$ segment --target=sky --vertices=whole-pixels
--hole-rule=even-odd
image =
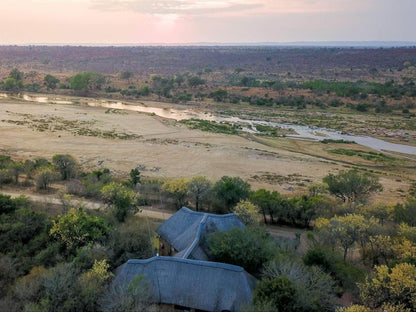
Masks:
[[[315,41],[416,41],[416,0],[223,0],[79,0],[0,0],[0,45],[11,44],[179,44],[206,43],[250,43]]]

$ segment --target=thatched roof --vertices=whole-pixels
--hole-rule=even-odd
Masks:
[[[237,266],[227,264],[176,258],[170,257],[154,257],[147,260],[130,260],[121,267],[114,281],[115,286],[119,286],[124,287],[130,284],[136,276],[144,275],[146,280],[149,281],[149,289],[151,301],[155,303],[173,304],[206,311],[239,311],[244,304],[248,304],[252,298],[252,292],[255,286],[256,280],[242,268]]]
[[[178,253],[174,256],[176,257],[188,259],[207,260],[209,259],[201,247],[207,234],[209,234],[217,230],[220,231],[228,231],[235,227],[244,227],[244,225],[235,214],[218,215],[193,211],[185,207],[183,207],[176,213],[161,225],[156,231],[161,237],[171,244]]]

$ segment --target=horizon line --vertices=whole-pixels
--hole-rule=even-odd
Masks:
[[[179,46],[252,46],[280,46],[289,47],[293,46],[302,47],[412,47],[416,46],[416,41],[403,41],[383,40],[379,41],[375,40],[355,41],[350,41],[304,41],[282,42],[272,42],[274,41],[266,42],[197,42],[175,43],[165,43],[161,42],[149,43],[89,43],[87,42],[81,43],[14,43],[0,44],[0,46],[71,46],[75,47],[79,46],[88,47],[140,47],[152,46],[156,47],[161,46],[168,46],[172,47]]]

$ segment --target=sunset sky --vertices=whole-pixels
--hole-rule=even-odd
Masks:
[[[212,0],[73,0],[0,0],[0,44],[52,44],[56,43],[91,44],[198,43],[202,42],[225,43],[283,42],[310,41],[416,41],[416,0],[226,0],[222,1]]]

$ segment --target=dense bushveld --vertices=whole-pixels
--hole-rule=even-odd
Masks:
[[[126,292],[139,294],[135,300],[119,293],[110,287],[114,269],[130,258],[146,258],[155,254],[154,221],[135,215],[141,206],[157,201],[174,210],[185,204],[194,209],[219,213],[235,212],[248,226],[244,229],[236,229],[227,233],[215,232],[209,237],[207,251],[213,260],[240,265],[259,279],[252,304],[246,311],[272,311],[279,307],[287,311],[334,311],[339,304],[339,298],[348,292],[359,305],[341,311],[368,311],[397,306],[404,311],[414,311],[416,256],[415,184],[410,190],[408,198],[404,203],[388,205],[367,203],[370,197],[382,189],[377,176],[356,170],[344,171],[326,176],[322,182],[309,184],[309,194],[292,197],[261,189],[253,191],[248,183],[237,177],[223,177],[215,183],[204,177],[152,180],[143,178],[137,168],[132,169],[128,177],[116,176],[104,168],[85,172],[76,159],[69,155],[55,155],[52,159],[16,160],[1,154],[0,163],[0,187],[24,193],[59,194],[62,203],[46,213],[44,205],[30,201],[28,197],[21,196],[14,199],[7,195],[0,195],[0,245],[1,307],[10,311],[71,311],[78,309],[92,311],[106,311],[108,303],[124,310],[147,309],[158,310],[157,306],[150,306],[146,296],[146,284],[140,283],[131,286]],[[292,239],[271,237],[264,228],[264,224],[288,224],[299,228],[299,233]],[[92,210],[76,206],[74,199],[82,197],[106,203],[106,210]]]

